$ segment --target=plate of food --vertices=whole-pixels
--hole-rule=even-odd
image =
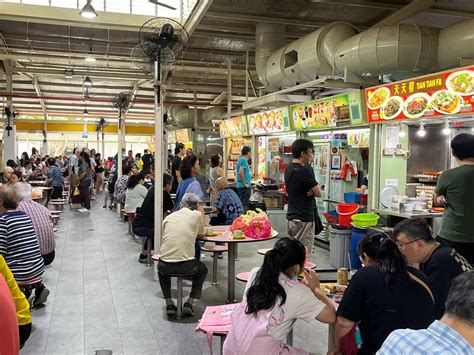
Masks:
[[[461,94],[451,92],[447,90],[439,90],[432,95],[430,103],[434,110],[442,114],[455,114],[459,112],[461,104],[463,101]]]
[[[447,89],[454,93],[456,93],[462,96],[467,96],[474,95],[474,71],[465,70],[461,71],[455,72],[449,75],[446,81],[446,85]]]
[[[403,108],[403,99],[399,96],[392,96],[387,101],[382,107],[380,110],[381,116],[382,119],[386,120],[390,120],[394,119],[402,112]]]
[[[379,108],[386,103],[390,96],[390,91],[388,88],[384,87],[380,87],[370,94],[369,98],[368,99],[368,106],[371,110],[375,110]]]
[[[442,213],[444,212],[444,208],[440,207],[433,207],[431,210],[431,212],[436,213]]]
[[[407,98],[403,107],[403,111],[404,115],[408,118],[418,118],[423,116],[426,109],[430,100],[430,96],[425,93],[417,93],[412,95]]]

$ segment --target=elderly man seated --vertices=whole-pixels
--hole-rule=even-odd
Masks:
[[[38,241],[30,218],[25,212],[17,210],[18,204],[18,197],[12,188],[0,186],[0,253],[5,259],[8,266],[19,284],[28,285],[38,278],[42,276],[44,269],[44,262],[40,252]],[[32,305],[36,306],[45,302],[50,292],[44,285],[35,283],[35,298]],[[31,288],[29,287],[21,287],[27,298],[31,295]]]
[[[166,313],[170,316],[176,315],[177,309],[171,297],[171,280],[170,275],[192,275],[192,288],[188,299],[183,306],[183,315],[194,315],[193,304],[195,299],[201,298],[202,287],[208,271],[206,266],[195,258],[195,242],[197,237],[204,235],[205,216],[201,200],[196,194],[190,193],[186,193],[181,200],[181,209],[167,216],[163,222],[163,233],[160,252],[160,260],[158,265],[158,269],[160,285],[166,301]]]
[[[16,183],[13,188],[21,201],[18,206],[18,210],[27,213],[31,220],[33,225],[45,266],[52,263],[55,257],[55,237],[53,229],[53,223],[50,211],[42,205],[32,200],[32,190],[31,185],[24,183]]]

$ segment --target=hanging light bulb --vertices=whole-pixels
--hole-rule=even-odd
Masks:
[[[449,122],[447,121],[446,120],[444,128],[442,129],[442,133],[445,135],[449,135],[451,132],[450,125],[449,127]]]
[[[399,136],[401,138],[407,137],[406,136],[405,127],[406,127],[403,123],[400,125]]]
[[[419,130],[418,128],[417,135],[420,137],[425,137],[426,135],[425,127],[424,126],[424,122],[421,122],[420,125]]]
[[[89,53],[87,57],[85,59],[86,62],[96,62],[96,58],[93,56],[92,49],[92,45],[91,43]]]
[[[87,87],[91,87],[93,84],[93,83],[89,76],[88,76],[84,79],[83,84],[83,85]]]
[[[85,106],[83,113],[84,116],[88,116],[89,114],[89,113],[86,107]]]
[[[91,4],[91,0],[87,0],[87,2],[81,10],[79,14],[84,17],[89,18],[94,18],[98,16],[98,15],[94,8]]]

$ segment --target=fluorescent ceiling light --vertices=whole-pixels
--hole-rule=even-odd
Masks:
[[[425,123],[421,122],[420,126],[417,132],[417,135],[420,137],[425,137],[426,135],[425,126],[424,128],[424,124]]]
[[[308,136],[316,136],[325,135],[332,134],[332,132],[330,131],[320,131],[318,132],[312,132],[308,133]]]
[[[442,131],[443,134],[445,135],[449,135],[451,132],[450,125],[449,127],[449,123],[450,122],[446,121],[445,125]]]
[[[403,124],[401,124],[400,127],[399,133],[399,137],[403,138],[406,137],[405,125]]]
[[[85,61],[88,62],[96,62],[96,58],[89,56],[85,58]]]
[[[95,10],[91,4],[91,0],[87,0],[87,2],[82,9],[79,14],[84,17],[89,18],[94,18],[98,16],[97,12]]]

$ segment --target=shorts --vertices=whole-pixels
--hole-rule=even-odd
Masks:
[[[301,242],[306,248],[307,254],[311,254],[313,249],[315,232],[315,221],[309,222],[305,222],[298,220],[288,220],[288,235],[293,238]]]

